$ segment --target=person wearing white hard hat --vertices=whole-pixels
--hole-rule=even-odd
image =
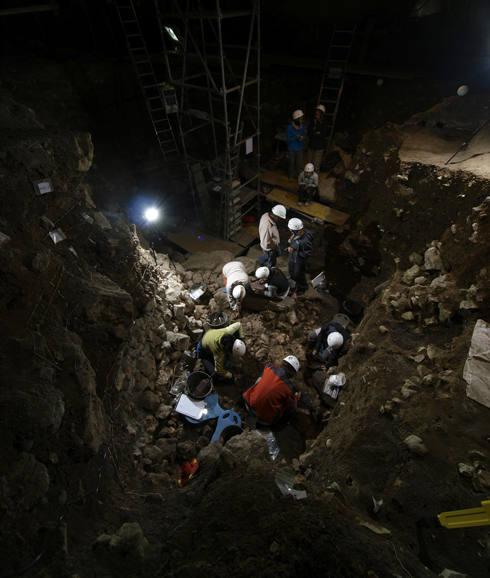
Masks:
[[[287,128],[287,138],[289,162],[289,172],[288,170],[289,179],[297,178],[304,165],[304,153],[306,134],[306,129],[303,122],[304,118],[304,112],[298,109],[292,113],[292,119]]]
[[[269,298],[277,298],[281,299],[288,295],[290,287],[289,282],[285,274],[279,269],[275,267],[270,268],[265,266],[263,266],[256,269],[255,276],[258,282],[253,285],[253,292],[260,293]]]
[[[249,277],[246,271],[244,264],[239,261],[233,261],[224,265],[222,272],[224,279],[225,289],[230,307],[233,311],[240,311],[240,306],[247,293],[247,289],[249,286]]]
[[[311,232],[305,229],[302,221],[297,218],[291,218],[288,223],[288,227],[291,233],[288,243],[289,243],[288,251],[289,255],[288,262],[288,269],[292,287],[297,296],[304,293],[308,287],[306,279],[306,264],[308,257],[312,254],[313,242],[313,237]]]
[[[284,358],[279,366],[270,364],[266,366],[262,374],[253,386],[246,390],[243,395],[246,408],[259,424],[269,426],[276,425],[290,417],[296,409],[300,394],[292,380],[300,369],[300,364],[297,358],[291,354]]]
[[[313,121],[309,124],[307,133],[308,137],[308,160],[313,163],[316,172],[319,174],[324,151],[326,146],[327,132],[327,127],[325,119],[326,110],[324,104],[318,104],[315,109],[314,117]]]
[[[318,196],[318,190],[319,178],[312,163],[307,163],[298,178],[298,205],[309,205],[312,199]]]
[[[242,338],[243,337],[241,323],[236,322],[226,327],[217,329],[210,329],[204,334],[201,341],[196,349],[198,356],[202,361],[207,373],[226,379],[232,379],[231,369],[233,358],[239,358],[246,354],[246,346]]]
[[[349,346],[351,335],[349,331],[341,324],[335,321],[332,321],[311,331],[308,336],[308,340],[313,347],[312,356],[327,367],[331,367],[332,365],[336,365],[338,358],[345,354]]]
[[[259,259],[260,264],[270,267],[274,267],[276,263],[277,257],[280,253],[280,236],[277,224],[278,220],[286,220],[286,208],[282,205],[275,205],[272,210],[263,214],[259,223],[259,232],[260,244],[263,254]]]

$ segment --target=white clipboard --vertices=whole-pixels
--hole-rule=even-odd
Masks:
[[[176,407],[176,412],[196,420],[200,420],[203,416],[207,414],[206,402],[193,400],[183,393],[180,397]]]

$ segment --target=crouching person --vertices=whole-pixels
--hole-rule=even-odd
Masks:
[[[218,329],[210,329],[204,334],[197,348],[198,357],[202,360],[204,366],[207,373],[227,380],[232,379],[233,375],[230,370],[232,366],[233,358],[239,358],[244,356],[246,352],[246,346],[242,339],[241,322],[236,322],[226,327]]]
[[[307,163],[304,169],[300,174],[298,178],[298,205],[309,205],[313,199],[318,198],[318,192],[319,178],[312,163]]]
[[[257,419],[257,423],[268,426],[276,425],[285,421],[294,414],[300,394],[297,390],[292,379],[300,369],[300,363],[295,356],[290,355],[284,358],[280,366],[267,365],[261,376],[254,385],[243,393],[246,409]]]
[[[313,347],[312,355],[318,361],[329,367],[337,364],[337,360],[346,353],[350,342],[351,336],[350,332],[339,323],[335,322],[330,322],[310,332],[308,340]]]
[[[253,288],[256,293],[260,293],[269,298],[277,298],[281,299],[287,296],[290,287],[288,278],[286,276],[281,270],[274,267],[269,268],[264,266],[257,269],[255,275],[257,282]]]
[[[223,268],[222,272],[224,279],[225,289],[230,307],[233,311],[240,311],[241,304],[247,293],[247,289],[249,285],[249,277],[243,264],[238,261],[233,261],[226,264]]]

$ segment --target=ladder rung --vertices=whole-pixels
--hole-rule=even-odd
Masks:
[[[331,45],[330,48],[341,49],[350,49],[352,46],[352,44],[347,45],[343,45],[337,44],[339,45]]]
[[[131,24],[138,23],[138,21],[134,19],[130,20],[122,20],[120,21],[124,24]]]
[[[139,33],[133,33],[131,34],[127,34],[126,37],[129,38],[136,38],[136,37],[140,38],[143,36]]]

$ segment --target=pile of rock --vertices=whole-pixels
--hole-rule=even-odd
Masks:
[[[383,302],[394,315],[406,321],[416,321],[423,326],[430,326],[445,322],[452,318],[458,311],[466,309],[478,309],[478,302],[483,300],[483,286],[477,281],[484,276],[479,276],[477,280],[467,288],[460,288],[452,272],[446,272],[441,253],[441,241],[432,241],[423,256],[413,252],[409,258],[412,264],[390,287],[386,289],[383,295]]]
[[[147,475],[154,483],[159,484],[176,479],[176,457],[184,459],[195,456],[200,447],[190,442],[182,442],[183,425],[173,410],[173,398],[168,390],[179,373],[178,366],[183,354],[203,334],[203,323],[201,318],[204,312],[202,307],[196,307],[184,286],[179,271],[181,267],[173,264],[166,255],[154,255],[139,246],[140,259],[151,271],[151,280],[155,295],[147,302],[142,316],[135,320],[127,340],[120,352],[115,373],[114,385],[133,410],[132,414],[126,415],[127,431],[133,438],[133,456],[143,475]]]

